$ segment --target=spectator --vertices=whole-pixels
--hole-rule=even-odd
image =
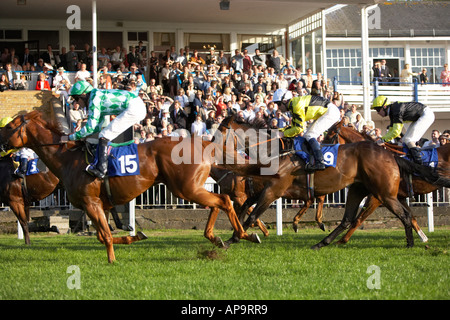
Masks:
[[[266,66],[263,56],[261,56],[260,51],[259,49],[255,49],[255,55],[253,57],[253,64],[257,66],[267,67]]]
[[[421,73],[420,74],[420,83],[422,84],[426,84],[430,81],[429,80],[427,73],[427,69],[425,68],[423,68]]]
[[[70,71],[77,71],[78,67],[78,55],[75,51],[75,45],[71,44],[69,48],[69,53],[68,51],[66,55],[67,63],[67,70]]]
[[[53,67],[56,67],[57,63],[56,62],[56,58],[52,50],[52,47],[49,43],[47,46],[47,51],[41,55],[42,60],[43,58],[44,63],[47,63]]]
[[[202,118],[200,114],[197,114],[195,121],[192,123],[191,127],[191,131],[192,135],[197,136],[204,136],[206,133],[206,125],[202,120]]]
[[[247,49],[244,49],[243,56],[243,72],[247,73],[250,72],[250,71],[252,67],[252,58],[249,56],[248,51]]]
[[[360,132],[363,132],[363,128],[366,124],[366,123],[364,119],[361,114],[357,114],[356,116],[356,120],[353,124],[356,130]]]
[[[439,138],[441,134],[440,134],[439,130],[434,129],[431,133],[431,140],[426,141],[423,145],[422,148],[430,147],[435,148],[440,146],[440,142]]]
[[[127,59],[126,59],[128,63],[128,66],[130,66],[134,64],[137,66],[140,64],[139,56],[136,52],[136,48],[134,46],[130,46],[130,51],[127,55]]]
[[[23,71],[23,69],[21,65],[19,64],[19,60],[16,56],[13,60],[12,66],[12,70],[15,71]]]
[[[77,127],[77,124],[79,121],[84,122],[87,120],[83,110],[80,109],[80,106],[78,102],[76,101],[74,101],[72,107],[72,108],[69,112],[70,120],[73,128]]]
[[[227,70],[229,66],[229,64],[228,60],[224,55],[224,54],[223,50],[220,50],[219,53],[218,61],[218,65],[222,67],[223,69],[225,66],[225,70]]]
[[[407,64],[409,63],[405,64],[400,74],[400,81],[402,86],[408,86],[412,82],[412,78],[413,76],[417,76],[418,74],[412,72],[409,64]]]
[[[66,102],[68,101],[69,97],[69,92],[71,85],[70,80],[67,75],[64,74],[65,70],[63,67],[61,67],[57,69],[58,73],[55,77],[53,83],[53,87],[55,91],[55,93],[59,94],[63,96]]]
[[[112,64],[114,69],[117,69],[122,61],[123,63],[124,58],[122,54],[122,51],[121,46],[116,46],[115,51],[112,53],[111,58],[110,60]]]
[[[0,92],[5,92],[3,91],[11,90],[10,85],[10,84],[5,73],[1,73],[0,76]]]
[[[87,71],[87,66],[85,63],[81,63],[81,67],[80,70],[77,71],[75,75],[75,82],[82,81],[87,81],[92,80],[91,75],[89,71]]]
[[[230,58],[230,68],[232,68],[235,73],[238,72],[242,72],[243,68],[243,56],[239,49],[236,49],[235,51],[235,55]]]
[[[306,70],[306,74],[303,78],[303,81],[304,79],[306,85],[306,89],[311,90],[312,88],[313,81],[314,79],[312,74],[312,70],[313,69],[309,68]]]
[[[15,90],[28,90],[29,88],[29,84],[27,80],[26,81],[26,77],[23,73],[20,77],[20,79],[16,81],[15,86]]]
[[[450,139],[450,136],[448,136],[444,134],[443,134],[439,136],[439,140],[440,146],[442,146],[446,144],[447,144]]]
[[[444,64],[444,69],[441,73],[440,75],[440,79],[444,86],[450,86],[450,71],[447,63]]]
[[[194,50],[193,54],[194,55],[190,57],[189,62],[198,65],[203,65],[205,64],[205,60],[199,56],[198,50]]]
[[[102,68],[106,66],[111,61],[111,57],[107,54],[107,52],[106,48],[102,47],[101,50],[101,51],[98,55],[98,68]]]
[[[25,48],[24,50],[24,54],[23,58],[22,65],[23,66],[27,65],[28,62],[30,65],[34,65],[35,60],[34,57],[30,52],[29,48]]]
[[[389,82],[391,77],[392,77],[389,67],[386,64],[386,60],[382,58],[380,66],[381,72],[380,77],[381,75],[381,81],[385,82]]]
[[[59,67],[63,67],[64,69],[68,70],[67,55],[66,48],[64,47],[61,48],[61,53],[59,55],[59,62],[57,66],[59,69]]]
[[[36,84],[35,90],[49,90],[51,91],[50,85],[48,81],[47,81],[44,73],[41,73],[40,72],[38,80],[39,79]]]
[[[352,104],[350,109],[351,110],[347,111],[346,116],[348,116],[350,121],[352,124],[356,122],[357,120],[356,118],[359,113],[360,116],[360,114],[357,110],[357,106],[356,104]]]
[[[273,52],[269,60],[268,67],[269,67],[273,68],[275,73],[277,74],[280,73],[281,69],[281,59],[277,50],[273,50]]]
[[[14,89],[16,78],[17,80],[17,74],[16,72],[12,70],[12,64],[13,63],[10,62],[6,63],[5,68],[6,68],[5,73],[6,76],[8,81],[9,89]]]
[[[175,100],[173,106],[174,104],[174,108],[171,113],[171,117],[173,122],[173,127],[176,129],[186,129],[187,125],[188,115],[185,111],[181,105],[179,100]]]

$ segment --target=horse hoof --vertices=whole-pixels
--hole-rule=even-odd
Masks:
[[[321,247],[320,243],[318,244],[317,244],[311,247],[312,250],[319,250]]]
[[[297,224],[293,224],[293,229],[295,233],[298,233],[298,225]]]
[[[221,238],[216,236],[214,239],[214,245],[220,248],[224,248],[225,247],[225,243],[223,242]]]
[[[127,231],[133,231],[134,230],[132,226],[128,225],[130,226],[123,227],[122,230]]]
[[[323,231],[327,231],[325,229],[325,225],[323,223],[319,223],[319,228]]]
[[[144,232],[139,231],[137,234],[137,236],[139,240],[144,240],[149,238],[143,233]]]
[[[251,235],[250,238],[252,242],[257,243],[261,243],[261,241],[259,237],[256,233],[255,233]]]

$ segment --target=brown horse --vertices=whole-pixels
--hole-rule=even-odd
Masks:
[[[26,181],[24,185],[23,179],[17,177],[13,174],[15,169],[13,164],[13,160],[9,155],[0,159],[0,200],[9,206],[17,218],[23,231],[25,244],[30,245],[30,240],[28,224],[30,217],[30,206],[32,202],[41,200],[45,198],[53,192],[59,183],[59,179],[52,173],[49,170],[40,172],[36,174],[26,176]]]
[[[349,186],[345,213],[340,225],[328,236],[312,248],[319,248],[332,242],[336,236],[348,227],[352,223],[356,216],[360,202],[368,195],[372,194],[378,199],[395,215],[404,223],[408,247],[413,246],[414,240],[412,236],[411,219],[409,210],[401,204],[397,198],[398,189],[401,177],[401,170],[417,174],[431,183],[438,183],[442,185],[450,185],[450,180],[443,179],[427,167],[418,166],[398,157],[394,157],[391,153],[371,142],[365,141],[357,143],[341,145],[338,150],[337,162],[335,167],[329,167],[324,170],[315,172],[315,194],[320,196],[335,192]],[[256,206],[250,216],[243,225],[245,230],[256,221],[274,200],[283,197],[308,201],[308,195],[303,161],[293,153],[280,156],[277,176],[260,176],[261,181],[265,186],[256,201]],[[236,123],[232,117],[223,120],[221,126],[235,130],[242,129],[244,125]],[[234,171],[238,174],[245,176],[249,175],[244,166],[238,168],[222,164],[223,167]],[[243,207],[240,215],[241,219],[248,208],[256,199],[249,199]],[[238,241],[238,237],[233,237],[230,242]]]
[[[332,142],[339,138],[339,143],[349,143],[367,140],[372,140],[369,136],[347,127],[343,127],[341,123],[337,123],[330,128],[324,140],[324,143]],[[381,204],[378,199],[377,199],[370,195],[365,203],[364,208],[360,213],[355,221],[351,225],[347,232],[337,243],[347,243],[354,232]],[[438,157],[438,168],[442,172],[447,172],[447,176],[450,175],[450,145],[447,144],[436,149]],[[412,190],[415,196],[429,193],[438,189],[438,187],[422,180],[414,176],[412,178]],[[402,179],[398,195],[399,200],[406,208],[408,206],[406,199],[411,196],[404,178]],[[422,240],[424,242],[428,241],[426,236],[418,224],[413,215],[412,218],[412,222],[413,228]],[[388,150],[398,153],[401,146],[392,145],[388,144]]]
[[[80,142],[69,142],[65,144],[59,144],[62,134],[57,125],[51,121],[44,120],[41,113],[36,110],[25,115],[18,116],[0,131],[0,142],[16,148],[27,146],[35,151],[41,159],[47,166],[62,182],[72,204],[86,212],[96,227],[98,240],[105,244],[109,263],[115,262],[115,256],[113,244],[127,244],[140,240],[140,235],[120,237],[112,237],[105,215],[104,210],[111,209],[113,205],[110,201],[104,182],[89,175],[84,171],[87,165],[84,152],[79,147],[84,144]],[[116,177],[109,177],[109,185],[114,204],[124,204],[135,198],[156,183],[164,183],[175,196],[211,208],[209,220],[215,222],[220,208],[226,213],[238,237],[255,242],[259,242],[257,235],[248,235],[243,229],[232,206],[229,196],[209,192],[204,188],[204,184],[210,172],[211,166],[211,158],[193,159],[195,154],[203,154],[202,150],[206,143],[199,146],[194,143],[193,139],[184,139],[180,142],[174,141],[169,137],[159,139],[138,145],[140,175]],[[171,152],[176,148],[180,148],[180,144],[186,144],[190,149],[196,151],[189,157],[190,163],[174,163]],[[214,236],[212,228],[207,228],[204,235],[213,243],[217,245],[223,244],[220,238]]]
[[[248,198],[248,197],[253,195],[256,191],[254,188],[252,178],[248,178],[239,176],[235,174],[229,170],[219,168],[213,165],[211,169],[210,175],[216,182],[220,188],[220,193],[228,194],[233,202],[233,206],[236,212],[240,212],[240,209]],[[270,234],[269,233],[263,222],[257,219],[256,224],[266,237]],[[252,210],[250,207],[248,214],[250,214]]]

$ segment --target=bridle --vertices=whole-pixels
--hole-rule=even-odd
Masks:
[[[20,130],[19,136],[22,142],[22,147],[25,147],[25,141],[24,143],[23,133],[23,129],[28,123],[27,119],[26,121],[24,114],[20,116],[21,121],[20,125],[13,129],[12,130],[9,136],[6,140],[6,141],[10,139],[16,132]],[[56,143],[40,144],[26,146],[27,147],[39,147],[44,146],[59,145],[62,143],[60,142]],[[11,147],[7,143],[3,143],[0,147],[4,151],[8,149],[7,147]],[[33,120],[34,119],[30,119],[29,121]]]

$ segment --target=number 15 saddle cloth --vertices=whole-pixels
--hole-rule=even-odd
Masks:
[[[139,160],[137,144],[135,144],[133,140],[124,144],[119,144],[109,143],[108,154],[108,176],[124,176],[139,175],[140,173]],[[95,167],[97,163],[98,159],[98,147],[94,159],[90,165],[91,167]]]

